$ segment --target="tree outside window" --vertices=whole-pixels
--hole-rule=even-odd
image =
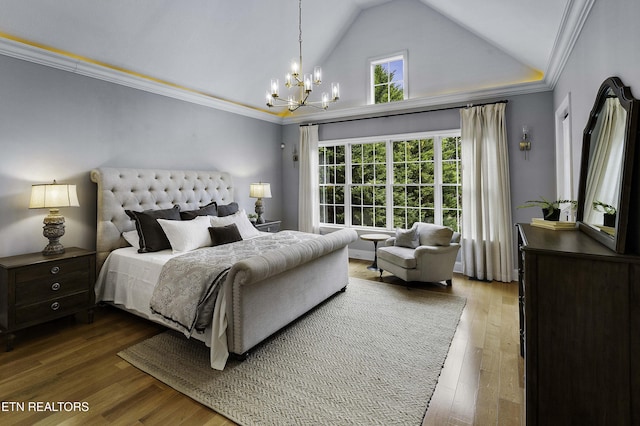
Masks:
[[[320,215],[322,225],[337,225],[383,229],[408,228],[416,221],[446,225],[456,231],[460,231],[462,208],[462,192],[461,155],[459,130],[438,134],[419,134],[412,137],[366,138],[366,141],[339,141],[334,145],[327,143],[320,147]]]
[[[372,75],[371,79],[372,85],[372,100],[374,104],[384,103],[405,100],[405,62],[403,56],[397,56],[392,58],[388,58],[371,62]]]

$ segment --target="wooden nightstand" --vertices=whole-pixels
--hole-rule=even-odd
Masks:
[[[281,224],[281,220],[266,220],[265,223],[260,224],[254,223],[254,225],[259,231],[268,232],[274,233],[279,232]]]
[[[36,253],[0,258],[0,334],[7,334],[7,352],[13,348],[14,331],[87,310],[87,319],[90,324],[93,320],[95,269],[95,252],[77,248],[66,248],[63,255],[45,256],[40,253]]]

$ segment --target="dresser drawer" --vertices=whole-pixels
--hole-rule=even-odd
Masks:
[[[15,317],[16,324],[21,324],[33,321],[41,322],[50,317],[52,318],[60,316],[64,316],[78,311],[89,306],[90,300],[90,295],[88,291],[84,291],[66,296],[28,305],[16,306]]]
[[[36,264],[16,269],[15,274],[15,280],[16,284],[46,278],[63,276],[64,275],[75,272],[85,272],[89,269],[90,263],[90,258],[85,256],[71,259],[63,259],[56,261],[47,262],[42,264]]]
[[[81,291],[85,291],[90,287],[89,278],[89,273],[86,269],[80,271],[68,272],[62,275],[56,275],[33,281],[17,283],[15,287],[15,302],[16,306],[34,303],[39,301],[66,296]]]

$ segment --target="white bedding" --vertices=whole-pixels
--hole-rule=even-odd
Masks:
[[[140,254],[135,247],[127,247],[115,250],[108,256],[100,272],[95,286],[96,302],[109,302],[121,308],[153,321],[161,323],[172,329],[176,329],[173,324],[156,315],[151,314],[149,303],[163,266],[170,259],[183,253],[173,254],[170,249],[158,252]],[[221,291],[217,301],[213,322],[203,333],[195,333],[191,336],[202,341],[211,348],[211,367],[220,370],[224,368],[229,355],[227,346],[226,333],[227,326],[225,309],[226,305],[225,292]]]

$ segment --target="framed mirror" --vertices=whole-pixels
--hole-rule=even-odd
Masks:
[[[579,229],[618,253],[626,253],[632,191],[634,187],[634,174],[635,146],[638,135],[638,100],[634,99],[630,90],[618,77],[610,77],[603,82],[599,90],[584,131],[578,199],[577,218]],[[640,220],[633,217],[634,222]]]

